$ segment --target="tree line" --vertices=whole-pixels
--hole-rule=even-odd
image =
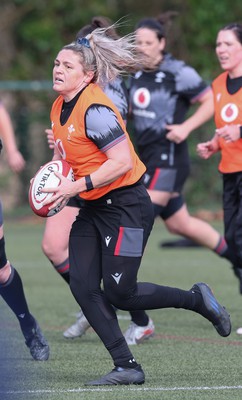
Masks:
[[[132,32],[137,21],[146,16],[155,16],[161,13],[171,11],[175,15],[168,28],[167,47],[175,56],[184,60],[198,70],[205,80],[210,81],[221,71],[215,56],[215,44],[217,31],[223,26],[231,22],[242,22],[241,0],[222,0],[218,2],[211,0],[154,0],[147,2],[139,0],[38,0],[1,0],[0,11],[0,46],[1,50],[0,65],[1,72],[0,81],[4,82],[19,81],[51,81],[53,61],[60,48],[74,39],[75,35],[82,26],[88,23],[94,15],[105,15],[113,21],[122,20],[121,34]],[[29,179],[38,165],[52,157],[45,142],[44,128],[49,126],[49,112],[54,96],[51,90],[30,90],[26,89],[11,90],[7,87],[0,91],[0,98],[7,103],[13,116],[20,147],[29,163],[27,169],[20,177],[20,195],[18,201],[22,203],[26,202]],[[213,191],[214,201],[219,201],[221,184],[215,172],[217,167],[217,159],[207,162],[205,169],[203,160],[198,160],[195,150],[197,142],[211,136],[214,128],[212,122],[194,133],[189,141],[190,151],[192,159],[192,178],[186,190],[191,201],[195,205],[207,200],[207,188],[210,184]]]

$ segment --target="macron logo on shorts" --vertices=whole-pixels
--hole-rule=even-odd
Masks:
[[[111,274],[111,275],[116,282],[117,284],[118,285],[122,276],[123,273],[119,273],[121,274],[117,273],[113,274],[115,275]]]
[[[105,236],[105,242],[107,247],[108,247],[110,242],[112,238],[111,236],[107,236],[106,238]]]

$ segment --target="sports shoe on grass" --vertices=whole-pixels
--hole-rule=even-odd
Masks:
[[[139,365],[135,368],[126,368],[116,367],[109,373],[103,376],[99,379],[88,382],[84,385],[96,386],[113,385],[128,385],[132,384],[139,385],[144,383],[145,381],[145,375],[140,365]]]
[[[86,330],[90,327],[90,325],[86,318],[81,310],[79,311],[76,322],[72,325],[65,331],[64,330],[63,336],[68,339],[73,339],[81,336],[85,334]]]
[[[149,339],[150,337],[154,336],[155,327],[153,321],[149,318],[148,324],[145,326],[139,326],[133,322],[131,322],[128,328],[125,332],[124,335],[126,341],[128,345],[133,345],[140,344],[145,340]]]
[[[31,333],[27,335],[24,335],[26,340],[25,342],[30,351],[30,353],[34,360],[39,361],[47,361],[49,357],[50,351],[48,343],[43,334],[36,320],[34,320],[34,326]]]
[[[231,323],[229,314],[223,306],[219,304],[208,285],[204,283],[195,283],[191,289],[191,291],[200,293],[202,297],[206,312],[205,316],[202,312],[200,314],[204,316],[212,323],[214,327],[217,331],[220,336],[225,337],[229,336],[231,332]]]
[[[232,268],[236,277],[238,278],[239,282],[239,293],[242,294],[242,268],[240,268],[233,266]]]

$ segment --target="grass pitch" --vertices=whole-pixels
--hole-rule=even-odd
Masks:
[[[241,362],[242,338],[236,334],[236,329],[242,325],[242,299],[238,291],[238,283],[228,262],[220,258],[208,250],[201,248],[159,249],[160,240],[171,239],[160,221],[156,222],[146,250],[139,276],[139,281],[151,281],[165,285],[170,285],[188,289],[196,282],[203,281],[210,285],[219,301],[226,306],[230,313],[233,327],[231,335],[227,338],[221,338],[210,323],[197,314],[183,310],[166,309],[148,312],[155,324],[156,330],[154,338],[139,346],[132,346],[133,355],[141,363],[146,375],[146,382],[143,386],[87,388],[83,383],[109,372],[113,366],[109,355],[93,330],[89,329],[84,337],[73,340],[66,340],[62,335],[63,331],[75,321],[75,316],[79,308],[72,296],[68,287],[57,274],[41,252],[41,242],[44,220],[34,218],[27,221],[5,221],[5,237],[8,257],[21,275],[30,309],[38,320],[49,342],[51,349],[51,355],[48,362],[36,362],[32,360],[24,343],[16,318],[0,298],[0,400],[41,399],[56,400],[103,399],[107,400],[136,399],[193,400],[220,399],[241,400],[242,396]],[[119,312],[120,324],[124,331],[129,325],[128,313]],[[219,222],[216,227],[222,231],[222,226]]]

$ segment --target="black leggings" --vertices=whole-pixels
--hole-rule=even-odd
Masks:
[[[69,247],[70,269],[70,286],[73,294],[89,322],[108,349],[114,343],[120,341],[123,337],[118,324],[115,311],[111,305],[123,310],[144,310],[170,307],[192,309],[192,300],[189,292],[174,288],[166,287],[151,283],[137,283],[137,275],[144,249],[153,225],[153,206],[143,184],[136,187],[124,190],[118,190],[97,201],[88,202],[80,211],[79,215],[73,225],[71,230]],[[104,290],[101,290],[101,281],[103,281]]]
[[[225,238],[229,248],[236,257],[236,261],[233,262],[237,267],[242,268],[242,172],[237,173],[223,174],[223,200],[224,218],[224,222]]]

